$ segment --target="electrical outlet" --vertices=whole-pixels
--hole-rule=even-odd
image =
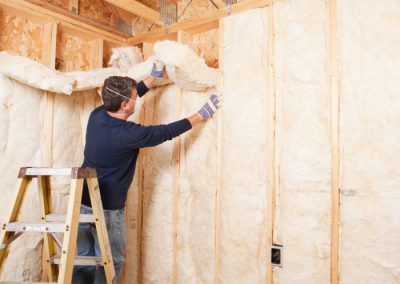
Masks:
[[[272,266],[282,267],[282,249],[283,249],[282,245],[273,244],[271,247],[271,262]]]

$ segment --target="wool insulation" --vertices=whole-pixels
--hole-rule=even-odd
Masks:
[[[332,138],[331,131],[331,57],[329,0],[276,0],[273,6],[273,58],[268,58],[270,32],[268,8],[256,9],[223,18],[220,27],[220,70],[212,69],[185,47],[168,41],[156,44],[156,50],[166,63],[168,76],[176,83],[151,90],[144,98],[140,122],[146,125],[168,123],[195,113],[213,92],[223,93],[223,106],[214,117],[178,138],[155,147],[143,149],[127,200],[127,249],[122,283],[157,283],[230,283],[267,283],[267,209],[268,162],[274,159],[268,155],[270,104],[276,103],[275,148],[276,205],[275,212],[274,242],[283,245],[282,267],[273,268],[273,284],[308,283],[322,284],[330,282]],[[340,110],[339,114],[340,186],[340,243],[339,276],[341,284],[400,283],[400,166],[398,159],[400,152],[400,71],[400,4],[398,0],[337,0],[337,31]],[[43,91],[24,85],[32,82],[3,71],[7,76],[0,75],[0,167],[4,173],[0,190],[1,197],[0,218],[6,215],[14,191],[18,169],[22,166],[42,166],[45,150],[45,95]],[[95,106],[95,91],[89,90],[66,96],[55,95],[52,149],[52,165],[58,167],[79,166],[82,161],[84,137],[88,116]],[[13,251],[9,254],[0,279],[19,281],[40,281],[41,239],[30,235],[24,235],[15,242]],[[109,68],[85,73],[72,73],[74,90],[99,87],[110,70],[121,70]],[[54,206],[58,212],[65,210],[69,187],[69,180],[55,179]],[[38,212],[28,207],[38,201],[36,193],[30,189],[20,219],[38,217]],[[127,73],[144,76],[151,71],[152,57]],[[274,67],[273,82],[268,81],[270,67]],[[271,89],[275,91],[276,102],[269,101]],[[177,47],[175,54],[169,49]]]
[[[267,59],[268,49],[268,43],[267,8],[249,11],[223,19],[222,34],[221,68],[224,75],[222,94],[223,94],[223,106],[221,110],[222,120],[222,143],[220,151],[222,151],[221,180],[221,220],[220,235],[221,254],[219,259],[221,267],[220,278],[223,283],[264,283],[266,279],[266,237],[265,222],[267,183],[267,125],[268,63]]]
[[[0,73],[0,123],[0,135],[1,139],[0,150],[1,156],[0,163],[0,167],[2,171],[2,185],[0,189],[1,200],[0,213],[1,218],[8,216],[12,200],[13,200],[16,187],[16,182],[19,170],[22,165],[37,166],[41,165],[44,148],[42,143],[43,127],[43,91],[31,88],[5,76]],[[42,243],[41,236],[37,234],[29,234],[25,233],[11,245],[11,251],[4,263],[0,279],[18,281],[36,281],[40,280],[41,267],[40,263]],[[38,204],[38,196],[34,190],[28,190],[22,205],[21,214],[17,217],[22,220],[29,220],[31,221],[40,219],[39,211],[32,210],[32,204]],[[32,182],[30,188],[37,189],[37,184]]]
[[[325,0],[308,0],[306,1],[279,1],[274,7],[275,43],[276,123],[276,164],[277,174],[276,189],[277,193],[276,222],[274,241],[283,245],[282,267],[274,270],[275,283],[283,284],[298,283],[330,283],[330,194],[331,170],[330,157],[331,153],[330,132],[330,101],[329,78],[326,68],[329,58],[327,47],[327,25],[329,21]]]
[[[35,88],[39,89],[67,94],[71,94],[74,81],[73,79],[42,64],[31,59],[21,56],[11,55],[6,52],[0,52],[0,71],[1,73]]]
[[[2,203],[0,207],[0,215],[3,219],[9,214],[10,206],[14,196],[18,172],[20,167],[25,166],[41,167],[44,163],[45,141],[44,135],[47,130],[44,126],[45,102],[46,97],[44,92],[21,83],[0,74],[0,109],[0,134],[1,138],[0,151],[1,155],[0,164],[3,173],[0,191]],[[67,167],[80,166],[83,160],[83,146],[88,116],[93,109],[96,96],[95,90],[79,93],[75,93],[71,96],[55,95],[54,104],[53,134],[52,145],[52,167]],[[13,242],[2,272],[0,279],[18,281],[41,281],[41,262],[42,238],[41,234],[25,233],[19,238]],[[27,221],[35,221],[40,220],[39,210],[33,209],[38,207],[37,183],[34,178],[27,191],[18,220]],[[70,179],[65,177],[56,177],[51,179],[53,192],[53,207],[55,212],[65,212],[69,193]]]
[[[342,284],[361,283],[365,284],[380,283],[391,284],[400,283],[400,167],[399,159],[400,155],[400,70],[400,2],[396,0],[378,1],[374,0],[366,1],[347,1],[339,0],[338,5],[338,27],[340,94],[340,157],[341,163],[340,180],[341,198],[340,217],[340,279]]]

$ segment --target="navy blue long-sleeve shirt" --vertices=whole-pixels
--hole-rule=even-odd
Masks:
[[[191,125],[188,119],[184,119],[165,125],[149,126],[145,126],[113,117],[108,114],[103,106],[99,106],[90,115],[87,128],[83,167],[90,167],[95,168],[97,172],[100,190],[104,210],[114,210],[124,208],[125,206],[128,190],[133,179],[136,163],[140,148],[155,146],[173,138],[191,129]],[[82,204],[91,207],[89,195],[85,182],[82,199]],[[144,94],[147,90],[140,87],[141,81],[137,89],[140,97]]]

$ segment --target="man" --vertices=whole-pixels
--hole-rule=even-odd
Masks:
[[[198,112],[187,118],[166,125],[144,126],[126,120],[134,112],[137,96],[142,97],[152,86],[156,78],[162,78],[164,65],[156,61],[153,65],[151,75],[137,84],[132,78],[113,76],[106,79],[102,91],[103,105],[95,109],[90,115],[87,128],[83,167],[89,167],[96,168],[110,244],[112,252],[116,275],[118,282],[123,265],[126,239],[125,216],[125,204],[129,187],[133,179],[136,163],[140,148],[155,146],[172,139],[189,130],[196,125],[212,116],[219,106],[217,95],[212,95],[209,100]],[[85,256],[100,256],[100,250],[96,230],[92,224],[82,222],[79,226],[77,245],[77,254]],[[107,283],[103,267],[83,266],[75,266],[72,283]],[[86,184],[85,183],[82,198],[81,214],[93,214]]]

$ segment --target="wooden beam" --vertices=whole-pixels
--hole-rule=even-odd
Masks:
[[[221,273],[221,234],[222,204],[222,158],[223,154],[222,143],[223,135],[222,131],[223,117],[223,107],[218,111],[217,124],[217,157],[216,176],[215,209],[215,268],[214,283],[217,284],[221,283],[220,275]],[[222,19],[220,19],[219,27],[219,45],[218,56],[219,68],[223,75],[223,56],[224,52],[223,48],[224,46],[223,42],[224,34],[224,25]],[[218,91],[223,95],[223,77],[220,81],[220,83]]]
[[[143,238],[142,234],[143,230],[143,205],[144,183],[144,157],[146,154],[147,149],[145,148],[140,151],[138,160],[138,172],[137,170],[138,178],[138,194],[137,217],[137,263],[136,267],[137,271],[137,279],[136,283],[142,283],[143,271]],[[140,115],[140,123],[145,125],[145,118],[146,104],[147,96],[143,96],[142,99]],[[152,44],[148,43],[143,43],[143,52],[144,58],[147,58],[151,55],[146,52],[152,52],[153,48]]]
[[[179,136],[174,139],[174,184],[173,219],[173,255],[172,278],[172,283],[177,283],[178,271],[178,237],[179,215],[180,188],[180,170],[181,172],[180,163],[180,159],[182,143],[182,138],[183,137]],[[182,118],[183,98],[183,90],[176,86],[177,90],[176,105],[177,106],[176,113],[176,120],[180,120]],[[188,40],[189,36],[187,33],[182,32],[178,32],[177,41],[184,44]]]
[[[79,0],[69,0],[69,11],[70,11],[76,14],[79,14]]]
[[[89,42],[90,49],[89,62],[89,67],[90,69],[94,69],[103,68],[103,61],[104,47],[104,43],[103,39],[99,38]]]
[[[267,214],[266,218],[267,236],[267,248],[266,252],[267,266],[267,284],[273,284],[273,271],[271,261],[271,248],[273,243],[273,239],[275,224],[276,189],[275,174],[276,176],[275,167],[275,146],[276,118],[276,106],[275,83],[275,70],[274,66],[275,60],[274,48],[275,40],[275,35],[273,13],[273,3],[268,9],[266,16],[267,16],[268,26],[268,83],[267,106],[267,125],[268,129],[267,154],[268,165],[267,172],[267,197],[266,202]]]
[[[154,31],[130,38],[127,40],[128,44],[132,45],[136,45],[145,42],[153,42],[161,39],[165,39],[167,35],[168,36],[175,34],[179,31],[184,31],[193,34],[199,33],[207,31],[211,29],[215,29],[219,27],[219,19],[228,15],[228,9],[229,8],[226,7],[216,10],[205,16],[176,23],[168,26],[168,29],[162,28],[158,29]],[[249,0],[245,1],[242,1],[236,4],[232,5],[230,10],[230,14],[236,14],[248,10],[258,8],[265,7],[271,4],[272,0]]]
[[[331,160],[332,173],[331,176],[331,278],[331,284],[339,284],[339,211],[340,202],[339,179],[339,153],[339,90],[338,67],[338,61],[337,30],[337,5],[336,0],[329,0],[329,21],[330,65],[330,80],[331,102]]]
[[[140,17],[150,21],[155,24],[159,26],[165,25],[161,22],[160,17],[160,13],[148,7],[137,1],[133,0],[106,0],[106,2],[107,2],[121,8],[134,14]]]
[[[104,43],[103,39],[99,38],[89,42],[90,49],[89,60],[89,68],[92,69],[96,69],[103,68],[103,63],[104,47]],[[96,95],[94,104],[94,108],[99,106],[103,104],[101,96],[97,95]]]
[[[53,128],[53,117],[54,111],[53,107],[54,103],[54,93],[46,92],[45,106],[44,121],[44,144],[45,146],[43,160],[43,165],[46,167],[52,167],[52,150]],[[48,67],[55,69],[56,55],[57,28],[57,23],[51,22],[53,23],[48,23],[43,26],[43,36],[42,63]]]
[[[86,18],[63,9],[38,0],[0,0],[0,8],[6,12],[10,10],[18,10],[18,16],[23,18],[36,19],[39,23],[50,22],[58,22],[60,30],[66,28],[75,31],[76,34],[85,38],[89,38],[94,39],[100,37],[107,41],[109,41],[121,45],[126,45],[127,35],[121,32],[115,30],[110,27],[100,24],[95,21]]]

